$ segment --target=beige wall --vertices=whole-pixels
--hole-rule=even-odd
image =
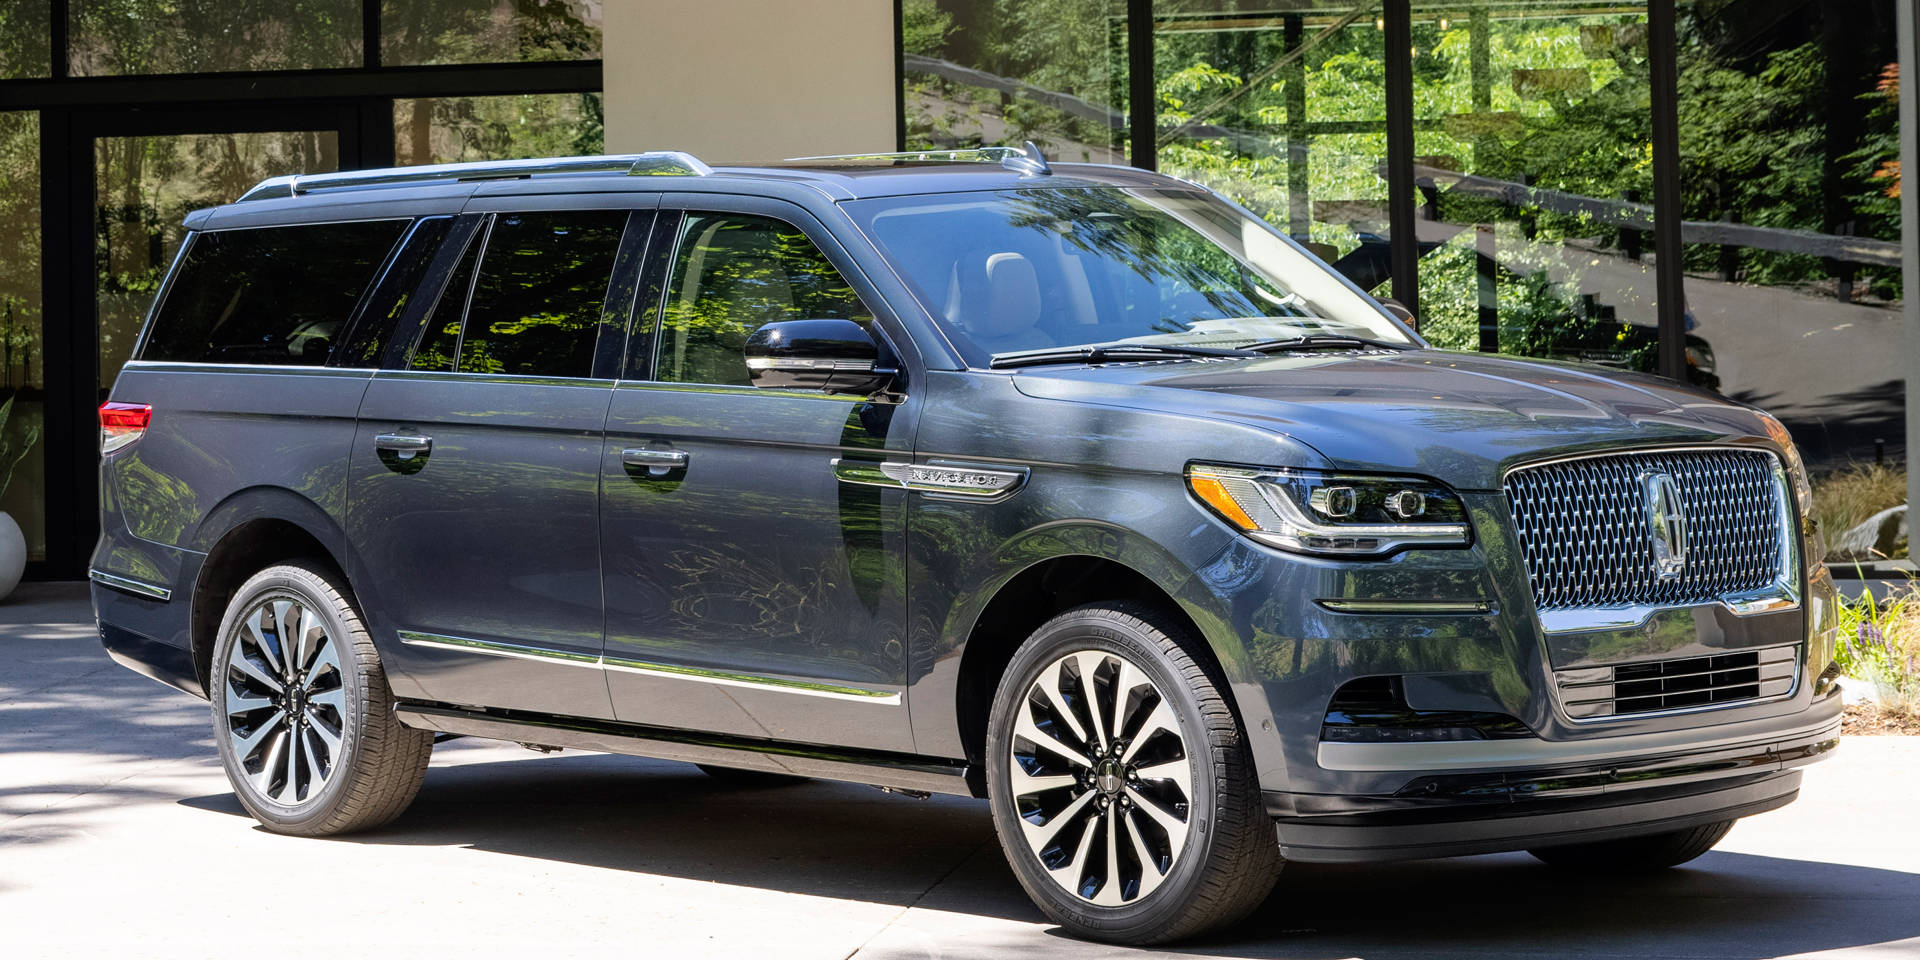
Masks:
[[[606,143],[610,154],[660,149],[684,149],[710,162],[770,160],[797,156],[893,150],[896,144],[893,0],[607,0],[604,24]]]

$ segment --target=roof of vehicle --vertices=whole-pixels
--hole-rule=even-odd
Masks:
[[[352,215],[413,215],[473,196],[586,192],[660,192],[667,191],[784,193],[799,188],[831,201],[950,192],[1092,186],[1195,188],[1184,181],[1130,167],[1099,164],[1050,164],[1030,145],[1023,149],[998,147],[964,150],[801,158],[773,163],[711,166],[690,155],[672,150],[626,155],[532,159],[403,167],[275,177],[262,181],[233,204],[194,212],[186,225],[201,230],[218,214],[221,226],[251,225],[276,213],[293,214],[293,207],[326,208],[336,217],[353,207]]]

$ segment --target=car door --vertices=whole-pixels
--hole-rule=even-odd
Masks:
[[[635,253],[622,260],[623,236],[643,244],[652,213],[595,205],[593,198],[572,197],[539,207],[524,197],[472,202],[439,260],[440,290],[411,327],[419,333],[371,380],[360,410],[347,523],[363,581],[379,592],[372,623],[419,694],[433,701],[599,718],[612,716],[598,660],[602,644],[597,471],[605,416],[624,341]]]
[[[879,302],[839,245],[801,207],[771,199],[700,195],[665,199],[654,235],[625,379],[614,388],[602,464],[602,534],[607,617],[604,661],[614,711],[619,720],[760,739],[903,751],[913,744],[904,701],[908,656],[905,625],[904,490],[837,481],[836,463],[909,461],[915,405],[910,382],[893,398],[774,391],[751,387],[741,346],[750,332],[769,321],[842,317],[863,323],[897,357]]]

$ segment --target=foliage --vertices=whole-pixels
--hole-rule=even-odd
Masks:
[[[1869,589],[1858,600],[1841,602],[1838,609],[1839,635],[1836,658],[1844,674],[1873,684],[1880,709],[1920,718],[1920,597],[1909,588],[1877,600]]]
[[[10,486],[14,471],[39,439],[40,429],[39,424],[31,424],[22,429],[23,438],[17,449],[10,447],[4,440],[0,438],[0,495]],[[5,402],[0,402],[0,434],[4,434],[7,425],[11,418],[15,398],[9,397]]]
[[[1813,478],[1813,516],[1831,546],[1836,537],[1883,510],[1906,503],[1907,493],[1907,476],[1904,469],[1886,464],[1860,463],[1848,465]]]

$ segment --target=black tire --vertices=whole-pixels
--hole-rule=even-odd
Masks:
[[[1685,829],[1617,840],[1539,848],[1527,851],[1535,858],[1555,867],[1610,873],[1652,872],[1686,863],[1704,854],[1726,836],[1734,824],[1732,819]]]
[[[1023,888],[1046,915],[1078,937],[1142,946],[1192,937],[1236,923],[1266,899],[1282,867],[1274,829],[1264,809],[1244,731],[1226,699],[1224,679],[1200,643],[1156,607],[1122,602],[1087,605],[1064,612],[1043,625],[1016,651],[1002,678],[990,714],[986,741],[988,790],[992,815],[1003,849]],[[1097,764],[1067,761],[1017,729],[1042,730]],[[1172,744],[1157,705],[1168,705],[1177,724]],[[1175,843],[1181,792],[1188,792],[1182,842]],[[1187,791],[1159,771],[1184,768]],[[1088,702],[1121,719],[1095,719]],[[1110,839],[1117,868],[1109,868],[1104,848]],[[1084,663],[1093,663],[1091,684],[1083,687]],[[1022,751],[1018,784],[1014,781],[1015,749]],[[1051,831],[1051,839],[1035,839],[1027,831]],[[1052,702],[1042,679],[1063,696]],[[1151,682],[1151,692],[1120,661]]]
[[[398,817],[415,797],[424,779],[433,744],[432,733],[405,727],[395,719],[392,698],[377,652],[344,586],[320,565],[296,562],[270,567],[253,576],[236,591],[223,618],[211,661],[209,687],[215,734],[223,766],[240,802],[268,831],[299,836],[328,836],[379,827]],[[270,653],[287,651],[280,634],[289,633],[308,644],[279,662]],[[236,646],[247,663],[244,667],[233,660]],[[229,711],[258,702],[268,704],[234,713]],[[302,655],[308,661],[295,668],[287,664]],[[277,622],[283,609],[290,627]],[[292,725],[275,717],[298,717]],[[306,623],[325,632],[317,637]]]
[[[741,769],[705,764],[695,764],[703,773],[716,780],[728,785],[751,788],[763,788],[795,785],[806,782],[809,778],[793,775]]]

